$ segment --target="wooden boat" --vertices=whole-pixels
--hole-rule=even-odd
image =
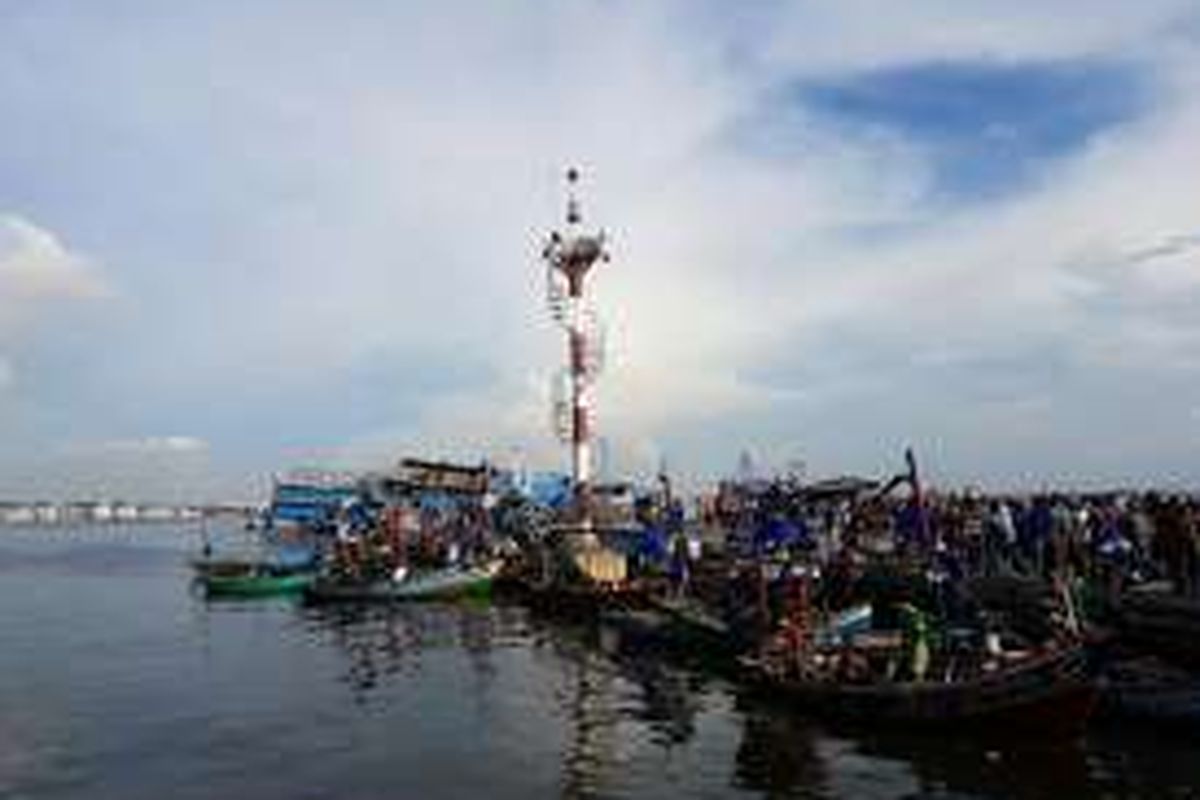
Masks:
[[[211,572],[198,577],[207,597],[249,598],[295,594],[302,592],[314,582],[315,574],[311,572],[274,572],[269,570],[252,569],[242,572]]]
[[[652,606],[679,624],[700,635],[720,641],[727,641],[731,635],[730,627],[721,619],[713,614],[699,602],[686,596],[668,597],[651,597],[650,602]]]
[[[547,545],[531,548],[530,557],[519,570],[510,575],[507,585],[533,612],[560,619],[595,620],[608,612],[645,607],[645,599],[652,590],[639,581],[628,579],[624,557],[607,548],[588,544],[577,538],[566,544]],[[577,535],[576,528],[565,526],[560,530],[543,534],[543,539]]]
[[[973,679],[948,682],[897,682],[854,684],[833,680],[803,679],[784,674],[775,664],[749,659],[743,660],[753,680],[770,691],[781,693],[809,710],[838,720],[876,724],[902,724],[908,726],[971,726],[981,731],[1018,730],[1065,733],[1080,730],[1093,709],[1097,690],[1088,678],[1085,648],[1080,644],[1052,644],[1020,660]]]
[[[407,576],[402,580],[382,579],[362,581],[352,581],[324,576],[305,589],[305,600],[315,603],[348,602],[404,602],[490,596],[493,581],[500,569],[500,561],[494,561],[479,566],[446,568]]]
[[[701,602],[691,597],[653,596],[648,600],[650,607],[666,618],[665,632],[677,643],[709,658],[727,662],[732,667],[736,665],[735,658],[748,650],[750,642],[747,636],[730,625]]]
[[[610,602],[599,607],[595,616],[601,627],[614,629],[620,637],[620,645],[624,650],[642,654],[653,653],[676,663],[681,663],[736,679],[739,667],[737,656],[744,651],[740,645],[742,638],[736,635],[722,622],[692,600],[641,594],[610,597]]]

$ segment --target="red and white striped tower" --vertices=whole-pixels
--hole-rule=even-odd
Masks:
[[[591,433],[591,388],[598,366],[594,348],[597,343],[589,341],[586,325],[588,310],[586,303],[585,278],[596,262],[609,260],[604,248],[605,234],[601,231],[590,235],[582,232],[580,206],[575,192],[579,177],[578,171],[573,168],[567,171],[568,192],[565,233],[553,231],[542,254],[549,267],[550,293],[555,315],[567,332],[568,352],[568,373],[570,392],[569,426],[572,452],[572,472],[577,520],[584,527],[590,527]],[[565,298],[559,288],[564,282]]]

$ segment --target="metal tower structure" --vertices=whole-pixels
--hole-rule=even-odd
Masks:
[[[552,315],[567,333],[567,368],[554,384],[569,390],[569,404],[556,398],[556,426],[564,439],[569,435],[575,507],[578,522],[585,527],[590,526],[590,487],[592,468],[591,444],[592,436],[592,406],[591,389],[601,368],[600,341],[595,314],[586,303],[585,279],[595,264],[608,261],[603,230],[590,235],[584,232],[577,191],[579,171],[571,167],[566,173],[567,185],[566,226],[564,230],[551,232],[542,254],[547,266],[548,298]]]

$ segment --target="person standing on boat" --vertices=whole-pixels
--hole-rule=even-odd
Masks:
[[[346,498],[342,503],[336,514],[335,525],[335,530],[336,536],[339,541],[348,541],[353,537],[352,522],[350,512],[351,501]]]
[[[1049,555],[1049,568],[1054,574],[1062,576],[1067,574],[1070,568],[1070,543],[1072,523],[1072,513],[1062,495],[1054,495],[1051,510],[1052,522]]]
[[[701,533],[695,530],[690,530],[685,533],[687,556],[688,560],[694,565],[699,563],[703,556],[703,543]]]
[[[1156,505],[1156,530],[1159,553],[1174,591],[1179,594],[1190,594],[1190,573],[1187,554],[1191,541],[1182,504],[1176,497],[1172,497]]]
[[[1027,537],[1026,544],[1031,573],[1038,578],[1046,577],[1046,557],[1052,539],[1053,525],[1053,516],[1049,500],[1045,495],[1036,496],[1027,514]]]
[[[1187,573],[1189,577],[1189,596],[1194,597],[1200,594],[1200,511],[1194,498],[1183,498],[1183,522],[1187,541],[1186,555],[1187,559]]]
[[[1132,500],[1126,514],[1128,531],[1128,535],[1133,545],[1133,558],[1137,564],[1152,571],[1166,560],[1165,542],[1172,535],[1160,536],[1158,531],[1162,525],[1171,525],[1169,504],[1164,504],[1156,493],[1150,492],[1143,497]]]
[[[924,682],[930,662],[930,636],[928,615],[911,603],[904,603],[899,607],[903,621],[902,637],[904,654],[909,677],[915,682]]]
[[[979,499],[972,490],[964,497],[961,518],[962,545],[968,571],[973,574],[980,574],[987,569],[986,562],[985,521]]]
[[[949,546],[939,539],[935,544],[927,576],[934,599],[937,615],[941,620],[956,621],[962,616],[965,599],[962,595],[965,574],[962,551]]]
[[[996,572],[1005,571],[1011,571],[1011,562],[1017,539],[1017,532],[1012,510],[1007,501],[998,498],[993,504],[993,511],[990,518],[989,525],[993,547],[993,566]]]
[[[923,549],[924,543],[921,538],[923,508],[914,501],[909,499],[893,513],[893,529],[895,533],[897,548],[904,553],[913,553]]]
[[[1133,545],[1122,531],[1121,515],[1114,503],[1102,507],[1096,521],[1096,532],[1093,538],[1094,558],[1100,578],[1100,582],[1107,603],[1115,603],[1122,590],[1126,575],[1131,568]]]
[[[813,570],[804,565],[795,564],[787,569],[783,577],[784,593],[781,616],[782,630],[793,668],[798,676],[804,676],[809,672],[813,629],[812,606],[812,586]]]
[[[683,534],[679,532],[669,536],[669,545],[670,555],[668,571],[676,595],[681,596],[686,594],[690,580],[690,567],[687,549],[686,540]]]

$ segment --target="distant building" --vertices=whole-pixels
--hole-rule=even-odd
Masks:
[[[129,503],[116,503],[112,510],[112,519],[119,522],[136,522],[139,518],[139,510],[137,506]]]
[[[149,522],[163,522],[172,521],[178,518],[178,514],[175,508],[164,506],[146,506],[141,508],[140,513],[141,520]]]
[[[57,524],[61,521],[62,516],[62,512],[59,506],[48,502],[38,502],[33,508],[35,521],[39,523],[48,525]]]
[[[0,523],[11,525],[31,524],[36,521],[36,515],[33,507],[26,504],[8,502],[0,503]]]
[[[63,505],[62,510],[62,522],[65,524],[75,524],[89,522],[90,520],[89,509],[87,504],[76,502],[71,502]]]

